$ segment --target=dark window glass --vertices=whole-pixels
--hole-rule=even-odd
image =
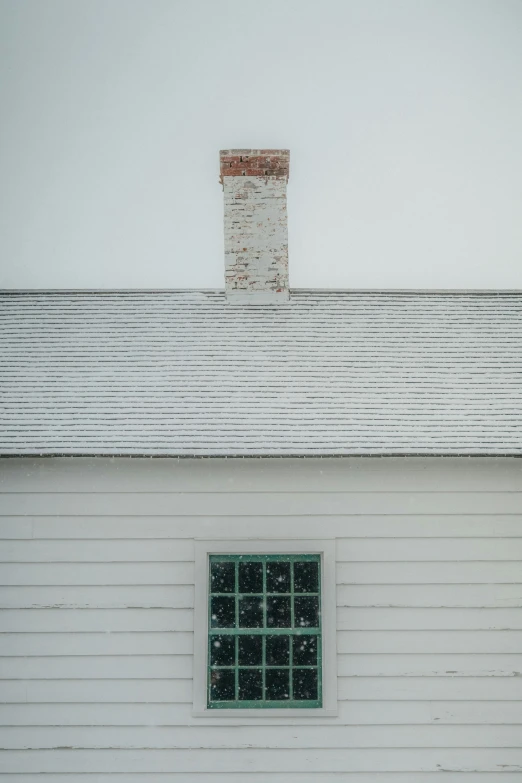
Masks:
[[[211,602],[211,628],[231,628],[235,626],[235,598],[231,597],[212,597]]]
[[[250,636],[240,635],[238,638],[238,661],[239,665],[248,666],[262,665],[262,651],[263,637],[259,635],[257,636]]]
[[[263,627],[263,600],[262,596],[258,596],[254,597],[239,598],[239,627],[246,628],[258,628]]]
[[[235,593],[235,562],[211,562],[211,592],[218,593]]]
[[[297,593],[311,593],[318,592],[318,563],[314,562],[294,562],[294,591]]]
[[[317,628],[319,625],[319,601],[318,597],[306,597],[295,597],[294,622],[295,627],[304,627]]]
[[[239,669],[238,685],[239,687],[239,700],[259,700],[263,698],[262,687],[262,670],[258,669]]]
[[[282,666],[289,665],[290,659],[289,653],[290,637],[285,635],[278,635],[274,636],[266,636],[266,665],[273,666],[271,665]]]
[[[211,699],[214,701],[231,701],[235,699],[235,675],[234,670],[215,670],[211,670]]]
[[[290,597],[269,597],[267,600],[267,626],[277,628],[289,628],[291,625],[291,606]]]
[[[309,635],[293,636],[293,655],[292,657],[294,666],[317,665],[317,636]]]
[[[268,700],[287,700],[290,698],[289,679],[289,669],[270,669],[266,668],[266,689],[265,698]]]
[[[263,564],[258,562],[239,562],[239,593],[263,593]]]
[[[290,568],[290,562],[267,562],[266,577],[267,584],[266,589],[268,593],[289,593],[291,589]]]
[[[293,669],[293,698],[296,700],[316,700],[318,697],[317,674],[317,669]]]
[[[210,556],[209,577],[208,707],[233,709],[276,706],[283,707],[321,707],[321,598],[320,558],[316,555],[227,554]]]
[[[235,665],[235,636],[221,636],[212,636],[210,644],[210,659],[211,665],[222,666],[231,666]]]

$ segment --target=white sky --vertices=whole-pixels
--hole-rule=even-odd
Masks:
[[[522,288],[522,0],[0,0],[0,287],[8,288],[162,288],[223,286],[222,192],[218,182],[218,150],[223,147],[290,147],[292,156],[289,188],[290,278],[292,287],[393,288]]]

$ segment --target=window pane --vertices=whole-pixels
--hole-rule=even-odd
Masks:
[[[269,597],[267,600],[267,627],[288,628],[291,626],[291,608],[290,597]]]
[[[235,636],[223,636],[212,636],[210,643],[210,659],[211,665],[232,666],[235,664]]]
[[[211,602],[211,628],[217,628],[234,627],[235,623],[235,598],[229,597],[212,597]]]
[[[238,637],[238,661],[239,665],[249,666],[262,665],[262,644],[263,640],[262,636],[244,636],[242,635]]]
[[[281,707],[321,707],[321,663],[320,650],[321,574],[319,557],[314,555],[282,554],[230,555],[210,555],[209,630],[208,653],[208,707],[232,709],[277,706]]]
[[[296,700],[316,700],[318,696],[317,677],[317,669],[293,669],[293,698]]]
[[[239,593],[263,593],[263,564],[259,562],[239,562]]]
[[[289,647],[290,637],[285,635],[279,635],[275,636],[266,636],[266,664],[271,666],[276,665],[282,666],[289,665],[290,660],[289,651]]]
[[[318,628],[319,624],[319,601],[318,597],[296,597],[295,600],[295,622],[294,620],[295,627],[305,627]]]
[[[243,628],[257,628],[263,626],[263,600],[262,596],[257,596],[239,599],[239,626]]]
[[[293,636],[293,665],[317,665],[317,636],[307,635],[301,636]]]
[[[262,671],[259,669],[240,669],[238,681],[239,685],[239,700],[259,700],[263,698],[262,691]]]
[[[318,562],[294,562],[294,591],[297,593],[309,593],[318,592],[319,581],[318,578]]]
[[[211,562],[211,592],[224,593],[235,593],[235,562]]]
[[[266,588],[268,593],[276,592],[277,593],[289,593],[291,588],[290,573],[290,562],[267,562],[267,586]]]
[[[211,670],[211,699],[214,701],[231,701],[235,699],[235,677],[234,670]]]
[[[289,669],[266,669],[266,689],[265,698],[268,700],[286,700],[290,698],[289,687]]]

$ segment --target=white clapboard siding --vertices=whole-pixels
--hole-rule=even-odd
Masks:
[[[2,634],[1,641],[0,657],[21,656],[104,656],[121,655],[131,657],[137,655],[193,655],[193,633],[180,631],[159,633],[130,633],[109,631],[105,633],[54,633],[42,634],[36,633]]]
[[[37,679],[46,678],[89,679],[93,678],[118,679],[166,678],[174,674],[181,678],[191,678],[193,674],[191,655],[155,655],[137,655],[97,655],[5,657],[1,659],[2,676],[7,679]],[[520,667],[520,653],[507,655],[466,655],[462,654],[440,655],[419,654],[411,655],[360,655],[346,654],[341,657],[338,664],[339,675],[348,677],[389,676],[424,676],[431,677],[452,675],[478,677],[482,676],[511,677],[518,676]]]
[[[54,607],[59,606],[85,608],[93,607],[100,608],[128,608],[137,607],[192,608],[194,600],[194,590],[192,586],[180,585],[170,586],[137,586],[133,585],[115,586],[76,585],[72,586],[23,586],[5,587],[0,589],[0,608],[25,607]]]
[[[182,772],[134,773],[81,773],[60,773],[59,783],[152,783],[210,783],[241,783],[246,779],[244,773],[238,772],[226,773]],[[377,783],[433,783],[434,772],[380,772],[377,779],[375,772],[359,772],[329,773],[321,772],[320,783]],[[318,783],[317,772],[282,773],[270,773],[270,783]],[[482,783],[514,783],[513,776],[519,773],[491,772],[480,772],[480,778],[474,778]],[[45,773],[11,775],[12,783],[41,783],[46,781]],[[254,772],[248,771],[248,783],[266,783],[267,777],[265,772]],[[444,783],[462,783],[462,772],[444,772]]]
[[[0,633],[52,633],[75,632],[81,634],[91,632],[169,632],[174,629],[178,632],[193,631],[193,609],[127,608],[114,609],[92,608],[83,610],[62,608],[36,609],[3,609],[0,613]],[[397,632],[411,630],[419,632],[428,630],[441,631],[522,630],[522,612],[515,612],[510,608],[372,608],[338,607],[337,612],[337,626],[339,630],[394,631],[387,636],[391,643],[396,638],[400,642]],[[438,640],[442,639],[442,634],[436,634]]]
[[[64,783],[144,783],[167,780],[188,783],[280,782],[429,783],[442,769],[446,783],[474,777],[482,783],[506,783],[521,772],[522,682],[522,471],[518,460],[243,460],[14,460],[0,462],[0,720],[1,770],[7,783],[35,783],[47,779]],[[326,718],[258,718],[247,724],[238,712],[221,719],[192,716],[194,538],[261,538],[337,538],[338,715]]]
[[[348,749],[373,748],[465,748],[516,748],[520,741],[520,725],[460,725],[457,731],[454,726],[432,724],[412,727],[401,725],[377,725],[351,726],[348,732],[345,726],[329,725],[327,731],[320,731],[316,725],[284,726],[263,726],[262,732],[258,726],[235,726],[232,732],[228,726],[179,726],[173,731],[171,727],[153,726],[46,726],[28,727],[0,726],[0,746],[6,749],[73,747],[82,748],[184,748],[274,749],[329,748],[335,751],[341,747]]]
[[[0,562],[137,562],[150,561],[171,562],[192,561],[194,556],[193,538],[208,537],[224,523],[217,519],[203,524],[195,518],[181,528],[174,519],[159,528],[148,518],[107,518],[100,524],[99,519],[89,517],[88,520],[54,518],[45,523],[43,518],[33,524],[32,536],[21,536],[16,517],[0,517],[3,522]],[[513,560],[521,541],[516,534],[522,523],[522,515],[513,515],[509,535],[500,529],[495,517],[488,517],[489,535],[483,535],[484,531],[471,518],[465,535],[450,523],[443,531],[439,523],[445,518],[433,518],[428,528],[420,518],[394,536],[396,525],[394,519],[387,519],[385,524],[372,532],[366,525],[364,517],[357,517],[357,523],[341,518],[331,536],[339,540],[340,554],[339,560],[343,562],[372,561],[404,561],[403,539],[408,539],[410,545],[417,548],[411,552],[413,560],[433,561],[438,558],[444,561]],[[272,525],[270,536],[275,537],[282,524],[288,522],[279,516],[274,522],[261,516],[248,534],[238,526],[235,537],[248,539],[254,537],[253,533]],[[329,537],[326,518],[318,517],[309,527],[307,537],[317,538],[319,529],[323,536]],[[299,539],[301,519],[292,517],[292,524]],[[383,558],[383,549],[388,549],[391,556]],[[83,539],[82,548],[78,547],[76,539]],[[131,535],[125,538],[126,528]],[[478,528],[471,536],[473,526]]]
[[[72,680],[54,679],[32,680],[0,680],[0,701],[15,703],[92,703],[96,704],[153,702],[164,703],[192,703],[192,681],[188,679],[157,679],[149,677],[145,679],[94,679]],[[457,700],[471,703],[475,701],[520,701],[522,697],[522,677],[463,677],[449,675],[440,677],[338,677],[338,697],[341,702],[346,700],[425,701],[442,701]]]
[[[298,725],[307,726],[336,725],[349,726],[372,725],[454,725],[463,724],[471,726],[476,724],[495,725],[522,724],[522,701],[420,701],[378,700],[358,701],[349,699],[341,702],[338,716],[314,720],[309,718],[295,719]],[[0,725],[11,726],[145,726],[194,726],[209,725],[210,721],[192,716],[191,705],[186,703],[137,703],[105,703],[101,709],[98,703],[75,703],[74,709],[67,703],[33,703],[0,703]],[[239,715],[225,720],[226,725],[244,725],[244,720]],[[287,725],[284,717],[267,719],[266,724]]]
[[[28,563],[3,564],[0,569],[0,585],[51,585],[55,586],[64,585],[171,585],[194,585],[194,568],[192,562],[166,562],[144,563],[139,562],[123,563],[84,563]]]
[[[522,607],[522,584],[511,584],[513,585],[493,584],[453,585],[449,584],[441,585],[426,584],[418,585],[342,585],[338,587],[338,606],[415,607]]]
[[[0,569],[0,585],[10,586],[49,585],[55,586],[64,585],[194,585],[194,569],[192,563],[163,562],[99,563],[30,563],[3,563]],[[513,584],[521,579],[520,562],[510,561],[439,562],[376,562],[339,563],[337,567],[337,585],[407,584],[471,584],[484,583]]]
[[[78,560],[135,560],[141,556],[132,553],[143,551],[142,559],[162,559],[162,546],[167,556],[183,551],[183,538],[208,537],[224,521],[218,516],[187,516],[153,517],[145,515],[97,516],[26,516],[0,515],[0,536],[5,540],[6,554],[12,551],[11,560],[19,560],[17,541],[7,542],[11,538],[29,546],[25,551],[27,560],[64,560],[68,563],[74,556]],[[394,514],[368,515],[362,514],[243,516],[230,517],[225,521],[230,537],[238,538],[256,536],[261,526],[266,536],[278,537],[283,523],[289,534],[308,539],[317,537],[319,530],[322,536],[338,538],[427,538],[431,540],[439,538],[514,538],[520,534],[521,513],[508,515],[496,514]],[[85,539],[85,555],[77,550],[74,539]],[[150,544],[146,539],[162,539]]]
[[[0,657],[21,656],[35,656],[158,655],[191,655],[193,651],[193,633],[185,631],[171,631],[148,633],[144,632],[130,633],[120,631],[69,633],[3,633],[1,638]],[[396,631],[392,633],[385,631],[337,631],[337,649],[340,654],[430,654],[434,653],[459,654],[518,654],[522,649],[522,631],[446,631],[442,633],[435,631]]]
[[[338,673],[342,676],[352,677],[369,676],[416,676],[424,676],[428,677],[454,675],[459,676],[479,676],[514,677],[519,675],[521,657],[519,653],[508,655],[460,654],[438,655],[418,654],[390,654],[386,655],[370,654],[363,655],[345,654],[341,656],[338,665]]]
[[[347,654],[363,653],[368,654],[385,653],[389,654],[420,653],[518,653],[522,648],[522,631],[467,631],[447,630],[443,633],[435,631],[407,631],[393,630],[393,632],[385,631],[338,631],[338,652]]]
[[[459,700],[471,702],[489,700],[519,700],[522,696],[522,684],[519,684],[520,677],[464,677],[449,675],[445,677],[426,677],[422,676],[402,677],[340,677],[338,683],[338,695],[340,700],[370,700],[374,699],[397,700]]]
[[[412,538],[407,540],[389,537],[369,540],[365,539],[354,540],[338,538],[337,556],[339,561],[379,561],[385,563],[392,561],[404,562],[405,560],[422,561],[476,561],[519,560],[522,556],[522,538],[481,539],[477,537],[471,540],[454,538],[432,540]]]
[[[80,511],[86,515],[134,515],[171,516],[192,514],[196,516],[245,516],[254,508],[257,515],[297,515],[302,516],[322,514],[327,510],[332,514],[436,514],[440,513],[459,514],[522,514],[522,492],[341,492],[304,492],[297,493],[286,492],[184,493],[109,493],[105,492],[87,493],[37,493],[3,493],[0,497],[0,515],[43,515],[74,516]]]
[[[29,680],[0,680],[0,701],[15,703],[74,703],[83,702],[100,704],[118,702],[159,702],[192,703],[192,681],[188,679],[156,679],[148,677],[144,679],[84,679],[76,680],[59,678],[55,679]]]
[[[286,749],[238,749],[233,752],[228,749],[99,749],[69,749],[18,751],[5,751],[2,755],[3,771],[8,773],[29,772],[51,773],[74,772],[175,772],[179,773],[210,772],[245,773],[262,769],[266,775],[273,772],[333,772],[438,772],[442,769],[489,772],[519,772],[522,765],[522,748],[480,748],[391,748],[338,749],[303,748],[296,753]]]
[[[92,632],[114,633],[123,632],[168,632],[174,629],[178,632],[193,632],[193,611],[189,609],[135,609],[126,607],[119,609],[106,609],[96,608],[83,610],[58,608],[44,609],[5,609],[0,612],[0,633],[60,633],[67,632],[81,634]],[[490,622],[486,618],[475,622],[474,627],[481,623]]]
[[[35,586],[4,587],[0,591],[0,608],[62,607],[69,608],[117,608],[121,607],[138,608],[193,608],[193,588],[187,585],[101,586],[84,585],[68,586]],[[409,585],[339,585],[337,592],[337,606],[342,607],[512,607],[522,608],[522,584],[424,585]]]
[[[511,584],[520,580],[520,562],[512,561],[494,561],[426,562],[375,562],[339,563],[337,570],[337,584],[423,584],[496,583]]]
[[[75,679],[141,679],[154,678],[161,679],[174,676],[178,678],[192,678],[192,655],[171,656],[167,655],[97,656],[65,656],[1,658],[1,663],[3,676],[8,679]]]
[[[443,487],[440,482],[440,459],[427,457],[408,459],[408,470],[404,469],[404,457],[389,457],[385,460],[328,460],[309,457],[295,469],[295,460],[278,460],[276,471],[269,462],[254,460],[213,461],[175,460],[152,461],[147,458],[133,458],[122,471],[118,459],[111,462],[91,457],[58,457],[48,461],[14,457],[3,463],[0,479],[0,491],[63,492],[65,482],[68,492],[108,491],[113,492],[202,492],[287,491],[416,491],[522,491],[522,472],[518,460],[473,460],[468,462],[456,457],[446,457],[444,461],[446,469]]]
[[[522,612],[515,612],[510,608],[469,608],[367,608],[339,607],[337,613],[338,629],[347,630],[384,630],[388,631],[413,630],[419,631],[428,630],[446,631],[455,630],[491,630],[522,629]]]
[[[364,539],[338,537],[338,562],[404,562],[406,553],[410,562],[450,561],[515,561],[522,556],[522,539],[513,537],[461,539],[457,537],[428,539],[414,536],[398,537],[389,536]],[[92,562],[137,561],[155,561],[168,562],[193,561],[194,551],[192,542],[186,539],[166,540],[160,539],[152,541],[110,541],[86,542],[85,552],[72,541],[65,543],[65,552],[69,554],[66,562],[73,562],[72,557],[76,554],[79,563],[88,559]],[[23,557],[25,542],[17,542],[18,546],[14,549],[12,541],[7,541],[0,556],[5,560],[8,556],[11,562],[33,562],[29,547],[27,559]],[[47,542],[44,554],[49,555],[44,559],[38,557],[35,562],[59,562],[64,560],[64,556],[60,556],[60,548],[64,542]],[[141,520],[141,531],[144,535],[148,531],[147,521]],[[217,524],[207,530],[207,536],[218,528]],[[404,538],[408,539],[408,549],[405,551]],[[32,541],[32,546],[42,543]],[[522,513],[518,524],[522,525]],[[106,534],[112,532],[106,529]]]

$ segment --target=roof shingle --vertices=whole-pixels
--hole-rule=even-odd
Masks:
[[[288,305],[228,305],[222,291],[166,291],[162,292],[113,292],[3,293],[0,298],[0,341],[1,371],[0,454],[7,455],[51,455],[280,456],[301,455],[522,454],[522,295],[515,293],[454,293],[294,291]]]

